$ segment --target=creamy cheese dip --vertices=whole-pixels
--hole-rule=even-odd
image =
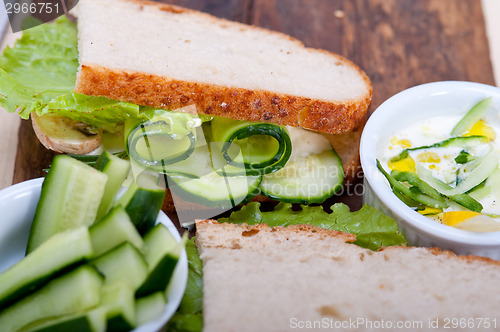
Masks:
[[[477,160],[493,150],[496,158],[500,158],[500,119],[496,116],[485,117],[485,120],[480,120],[465,136],[487,136],[485,143],[465,147],[460,145],[436,147],[408,151],[409,157],[396,163],[393,158],[407,149],[431,145],[452,138],[450,133],[463,116],[437,116],[417,122],[394,133],[386,139],[383,150],[380,156],[380,161],[384,169],[416,172],[415,168],[417,164],[431,172],[433,177],[453,187],[470,173],[475,165],[471,162],[470,164],[457,163],[456,158],[462,153],[463,157],[469,155]],[[483,206],[481,213],[474,213],[449,199],[449,206],[441,210],[428,208],[418,211],[430,218],[448,225],[473,231],[500,231],[500,170],[496,169],[484,183],[471,190],[468,194]],[[446,213],[453,211],[462,211],[458,213]]]

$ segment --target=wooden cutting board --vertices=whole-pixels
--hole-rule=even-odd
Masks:
[[[480,0],[314,0],[165,0],[162,2],[175,4],[207,12],[216,16],[259,26],[283,32],[303,41],[306,46],[333,51],[350,59],[364,70],[372,80],[374,95],[371,112],[389,97],[409,87],[434,81],[455,80],[471,81],[495,85]],[[22,121],[19,132],[19,142],[15,164],[13,183],[44,176],[43,169],[48,167],[54,154],[42,147],[36,138],[28,121]],[[337,197],[333,200],[345,202],[354,210],[362,205],[362,190],[351,190],[350,194]]]

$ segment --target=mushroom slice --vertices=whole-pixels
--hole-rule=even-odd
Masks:
[[[73,120],[63,116],[50,114],[39,116],[34,112],[31,114],[32,126],[37,137],[46,148],[61,153],[80,154],[86,154],[92,152],[100,146],[101,142],[102,134],[100,130],[95,131],[92,127],[84,123]]]

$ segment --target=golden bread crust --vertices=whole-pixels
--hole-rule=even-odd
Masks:
[[[185,81],[152,74],[113,69],[90,64],[83,64],[78,74],[75,91],[87,95],[104,96],[112,99],[130,102],[141,105],[171,110],[191,105],[196,105],[198,113],[258,122],[266,122],[303,128],[324,133],[338,134],[355,130],[366,122],[367,111],[372,97],[371,88],[370,93],[360,100],[350,101],[339,103],[289,95],[261,90],[252,90],[234,87],[229,87],[206,83]]]
[[[257,234],[260,232],[269,232],[285,234],[307,234],[311,237],[322,238],[334,237],[339,238],[346,242],[354,242],[356,239],[356,235],[334,230],[325,229],[310,225],[291,225],[287,227],[278,226],[274,227],[271,227],[266,224],[258,224],[254,225],[240,224],[242,225],[227,223],[219,223],[215,220],[209,219],[207,220],[197,220],[196,225],[197,229],[208,225],[214,225],[215,227],[228,228],[236,228],[241,229],[242,236],[252,236]]]

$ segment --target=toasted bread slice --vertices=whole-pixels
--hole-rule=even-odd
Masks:
[[[446,321],[483,317],[490,322],[500,319],[499,311],[500,297],[496,296],[499,291],[500,262],[485,258],[470,256],[456,256],[450,252],[425,248],[391,247],[375,252],[347,243],[356,240],[354,235],[305,225],[270,228],[266,225],[251,226],[230,224],[220,224],[210,220],[198,222],[196,240],[203,263],[203,301],[204,331],[284,331],[309,327],[318,330],[324,329],[349,331],[384,330],[447,330]],[[497,330],[496,326],[489,324],[483,330]],[[471,324],[467,330],[474,330]]]
[[[77,76],[76,91],[84,94],[101,96],[164,109],[175,109],[189,105],[196,105],[198,113],[228,117],[241,120],[260,121],[293,126],[331,134],[338,134],[354,130],[364,123],[372,96],[372,86],[364,72],[350,61],[334,53],[305,47],[301,42],[283,34],[214,17],[207,14],[170,5],[138,0],[86,0],[80,2],[77,9],[78,21],[80,68]]]

